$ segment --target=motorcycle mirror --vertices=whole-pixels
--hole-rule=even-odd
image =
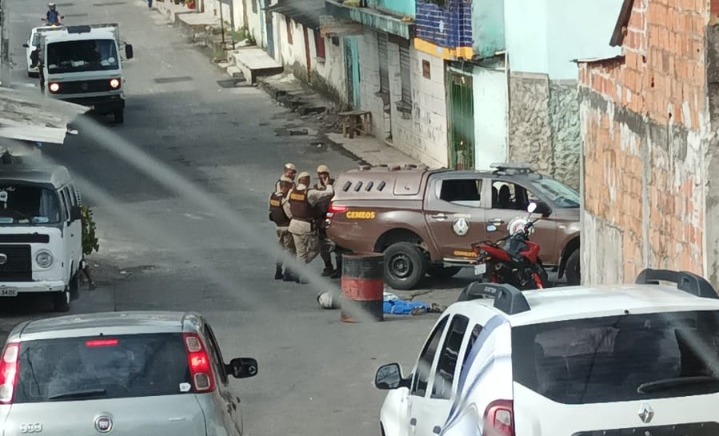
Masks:
[[[527,210],[529,214],[533,213],[537,208],[537,204],[533,202],[532,202],[528,205]]]
[[[491,232],[495,232],[497,229],[497,227],[496,226],[492,224],[488,224],[486,227],[486,230],[491,233]]]

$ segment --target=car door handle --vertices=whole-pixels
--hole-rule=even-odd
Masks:
[[[441,427],[439,426],[435,426],[433,429],[433,433],[438,434],[442,433],[441,432]]]
[[[412,426],[416,426],[417,422],[416,418],[411,418],[410,421],[410,425]]]
[[[438,220],[443,220],[447,218],[447,216],[445,214],[441,213],[433,215],[431,217]]]

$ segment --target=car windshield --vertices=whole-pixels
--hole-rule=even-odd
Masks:
[[[5,225],[28,224],[28,225],[54,223],[60,222],[62,217],[59,197],[56,191],[35,185],[11,184],[4,184],[0,182],[0,226]]]
[[[50,74],[57,73],[64,73],[86,71],[112,70],[117,69],[119,64],[115,41],[110,39],[104,39],[102,40],[89,40],[65,42],[60,42],[48,44],[47,53],[47,60],[48,70]]]
[[[571,188],[555,180],[547,178],[540,178],[542,179],[532,180],[531,184],[535,190],[542,194],[554,203],[558,208],[578,208],[580,205],[580,198],[578,193]]]
[[[19,364],[20,374],[14,402],[21,403],[108,398],[117,398],[183,394],[191,391],[191,380],[182,335],[178,334],[148,334],[69,338],[29,341],[21,343]]]
[[[558,322],[535,325],[515,327],[512,334],[513,368],[516,382],[554,401],[566,404],[582,404],[627,401],[719,393],[719,311],[691,311],[673,313],[630,315]]]

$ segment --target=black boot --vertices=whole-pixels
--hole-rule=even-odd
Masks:
[[[341,256],[336,256],[336,261],[337,267],[331,275],[330,278],[334,279],[341,278],[342,274],[342,263]]]
[[[278,263],[277,265],[276,263],[276,269],[274,277],[275,280],[279,280],[283,278],[282,264]]]
[[[282,277],[283,281],[290,282],[296,282],[297,278],[289,268],[285,268],[284,276]]]
[[[335,270],[332,266],[331,261],[326,263],[324,269],[321,274],[321,276],[326,277],[331,276],[335,271]]]

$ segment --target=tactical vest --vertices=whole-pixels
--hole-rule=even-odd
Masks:
[[[290,222],[290,218],[286,214],[283,208],[282,203],[283,196],[276,193],[272,193],[269,200],[270,219],[279,227],[284,227],[288,226]]]
[[[317,219],[324,220],[330,204],[333,197],[329,196],[321,199],[315,206],[315,214]],[[317,190],[323,191],[328,188],[324,186],[319,182],[313,187]],[[334,185],[334,179],[329,179],[329,185]]]
[[[310,222],[315,218],[315,213],[307,198],[307,190],[301,190],[295,189],[290,192],[289,198],[290,208],[293,218],[294,219]]]

